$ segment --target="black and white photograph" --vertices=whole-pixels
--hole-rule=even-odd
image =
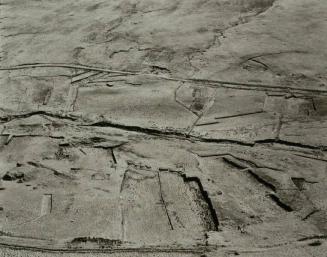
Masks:
[[[306,257],[327,257],[327,0],[0,0],[0,257]]]

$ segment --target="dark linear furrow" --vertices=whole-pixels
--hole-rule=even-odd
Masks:
[[[168,211],[166,202],[165,201],[163,195],[162,186],[160,176],[160,172],[157,173],[159,187],[160,197],[162,203],[164,207],[166,215],[168,219],[169,224],[171,228],[171,230],[174,230],[174,228]]]

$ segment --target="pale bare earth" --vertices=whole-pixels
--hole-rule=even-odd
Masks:
[[[0,7],[0,80],[0,257],[88,257],[225,257],[232,256],[255,257],[322,257],[327,255],[327,0],[159,0],[1,0]]]

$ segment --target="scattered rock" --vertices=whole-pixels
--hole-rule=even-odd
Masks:
[[[12,169],[14,170],[7,171],[3,177],[1,178],[5,181],[13,181],[20,180],[24,179],[24,174],[23,172],[16,169]]]

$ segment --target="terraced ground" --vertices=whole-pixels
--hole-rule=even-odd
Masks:
[[[0,178],[0,257],[79,257],[86,256],[105,257],[225,257],[232,256],[255,257],[324,257],[327,249],[327,0],[125,0],[109,1],[87,0],[1,0],[0,7]]]

